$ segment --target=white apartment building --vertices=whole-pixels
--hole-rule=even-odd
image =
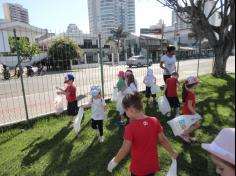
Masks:
[[[135,21],[135,0],[88,0],[89,21],[90,29],[90,33],[95,34],[101,33],[106,34],[110,34],[111,29],[113,29],[121,25],[123,26],[125,31],[132,33],[135,33],[136,22]]]
[[[24,23],[29,24],[29,19],[28,10],[21,5],[19,4],[4,3],[3,5],[4,15],[6,20],[10,20],[12,22],[20,22]]]

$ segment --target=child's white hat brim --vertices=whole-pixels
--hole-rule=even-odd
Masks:
[[[235,165],[235,129],[233,128],[227,128],[222,130],[211,144],[202,144],[202,148],[221,159],[234,165]]]

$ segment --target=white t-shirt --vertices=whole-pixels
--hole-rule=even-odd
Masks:
[[[148,87],[152,87],[152,85],[153,85],[155,81],[155,77],[152,75],[148,75],[144,77],[144,81],[146,86]]]
[[[175,56],[169,57],[167,55],[163,55],[165,56],[162,56],[161,61],[162,62],[165,64],[165,68],[168,70],[164,70],[164,75],[170,75],[174,72],[176,71],[176,58]]]
[[[133,83],[131,83],[129,87],[125,90],[123,94],[125,95],[132,94],[136,92],[137,92],[137,86]]]
[[[103,120],[105,119],[106,111],[105,113],[105,108],[106,104],[104,99],[93,99],[91,103],[92,115],[92,119],[95,120]]]

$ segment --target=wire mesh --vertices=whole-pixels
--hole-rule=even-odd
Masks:
[[[75,76],[75,84],[77,88],[77,95],[86,95],[86,97],[79,102],[79,105],[87,104],[90,100],[89,92],[92,85],[98,85],[102,86],[100,61],[99,56],[102,56],[103,64],[104,88],[105,98],[110,98],[118,80],[117,74],[120,71],[132,70],[138,83],[138,91],[144,91],[146,86],[142,83],[147,71],[147,64],[141,67],[133,66],[131,69],[126,63],[131,56],[138,55],[144,55],[146,59],[150,59],[152,62],[151,68],[153,68],[156,77],[158,85],[164,85],[163,78],[163,72],[158,62],[162,54],[160,39],[143,36],[139,37],[134,35],[129,36],[125,41],[121,41],[121,45],[118,50],[117,42],[108,42],[109,35],[101,35],[102,53],[99,49],[99,40],[98,35],[86,34],[79,31],[67,32],[42,30],[37,28],[22,28],[16,29],[18,44],[19,46],[21,38],[26,38],[30,47],[33,43],[41,50],[37,53],[32,56],[33,57],[21,55],[23,70],[23,85],[25,89],[25,94],[29,116],[30,119],[54,113],[54,100],[56,96],[56,86],[65,89],[64,78],[69,72]],[[0,52],[0,64],[8,65],[11,78],[5,81],[3,71],[1,68],[0,81],[0,126],[8,125],[26,120],[26,113],[23,99],[22,84],[18,76],[22,73],[18,70],[18,63],[16,53],[9,43],[9,38],[13,36],[13,29],[0,29],[1,41],[2,44]],[[179,68],[180,78],[184,79],[188,76],[197,76],[197,69],[198,61],[195,53],[191,50],[185,50],[179,55],[180,61]],[[206,59],[199,59],[199,74],[211,73],[212,69],[213,55],[203,53],[200,55]],[[60,44],[52,50],[53,42],[63,40],[73,44],[74,48],[67,45]],[[76,56],[72,52],[79,47],[80,55]],[[66,100],[64,97],[64,109],[67,105]],[[228,62],[235,64],[234,58]],[[164,49],[168,43],[163,43]]]

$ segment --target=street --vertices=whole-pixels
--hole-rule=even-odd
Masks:
[[[29,113],[29,117],[32,118],[52,113],[54,112],[54,100],[56,96],[56,91],[55,86],[64,87],[64,76],[68,73],[63,73],[61,74],[50,74],[43,76],[38,76],[34,77],[24,78],[24,86],[25,88],[27,105]],[[26,119],[23,97],[21,84],[20,79],[12,79],[8,81],[0,80],[0,126],[8,125],[9,124],[18,122]],[[100,67],[96,68],[82,69],[72,73],[76,78],[75,83],[77,86],[77,95],[87,95],[87,97],[80,102],[79,101],[79,105],[87,103],[90,99],[89,93],[91,85],[101,85],[101,71]],[[116,74],[121,70],[125,71],[128,67],[124,65],[118,66],[112,66],[104,65],[104,78],[105,86],[104,84],[105,96],[108,97],[112,95],[113,88],[117,81],[117,77]],[[197,76],[197,70],[198,60],[189,60],[187,61],[181,61],[179,67],[180,79],[183,79],[190,75]],[[213,59],[200,59],[199,75],[207,74],[212,72]],[[138,82],[139,91],[144,90],[145,86],[142,82],[144,77],[146,73],[146,68],[144,67],[142,68],[132,68],[135,76]],[[163,85],[162,71],[159,66],[159,64],[154,64],[152,67],[158,80],[158,85]],[[227,72],[235,72],[235,57],[233,56],[228,60],[227,67]],[[64,102],[65,108],[66,106],[66,102]]]

